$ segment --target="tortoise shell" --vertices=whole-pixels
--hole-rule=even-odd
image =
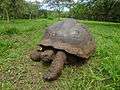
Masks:
[[[95,50],[95,46],[96,48],[95,42],[91,35],[88,31],[87,28],[80,24],[77,20],[73,19],[66,19],[62,21],[60,21],[49,27],[47,29],[40,44],[40,46],[50,46],[56,49],[63,50],[71,54],[73,54],[83,58],[89,58],[89,57]]]

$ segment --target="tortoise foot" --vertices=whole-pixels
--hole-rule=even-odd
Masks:
[[[45,81],[52,81],[57,79],[60,75],[59,73],[59,75],[55,74],[53,74],[49,73],[48,75],[48,73],[44,75],[43,78]]]

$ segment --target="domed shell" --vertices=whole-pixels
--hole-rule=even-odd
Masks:
[[[60,21],[49,27],[48,28],[46,31],[44,36],[40,44],[42,47],[42,45],[45,46],[52,46],[54,48],[64,50],[69,53],[72,54],[74,54],[80,57],[85,58],[89,58],[89,57],[95,50],[95,42],[91,35],[90,34],[85,27],[84,27],[78,22],[74,19],[67,19],[63,21]]]

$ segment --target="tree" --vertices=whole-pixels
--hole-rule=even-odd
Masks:
[[[0,0],[0,7],[2,15],[3,18],[7,20],[8,23],[10,19],[10,18],[14,18],[21,17],[24,11],[24,7],[25,3],[24,5],[25,1],[23,0]]]
[[[2,18],[7,20],[8,23],[10,19],[13,19],[22,18],[20,19],[25,18],[29,18],[29,19],[33,18],[37,18],[38,17],[39,7],[38,8],[39,4],[38,6],[39,3],[37,1],[32,3],[31,2],[27,2],[24,0],[0,0],[0,12],[1,10],[0,15]]]
[[[74,0],[46,0],[43,2],[47,3],[50,8],[52,8],[58,12],[58,17],[61,17],[61,12],[63,11],[64,7],[69,7],[70,9],[70,6],[74,4]]]
[[[24,14],[24,18],[30,18],[28,19],[37,18],[38,17],[39,9],[39,8],[36,2],[31,3],[33,2],[26,2],[25,7],[24,11],[25,10]]]
[[[82,0],[84,1],[77,3],[74,7],[70,9],[70,16],[72,13],[72,16],[76,17],[74,18],[83,19],[88,19],[104,21],[120,21],[120,11],[119,13],[120,7],[120,1],[118,0],[90,0],[86,1]]]
[[[91,0],[88,5],[89,5],[90,12],[91,14],[94,18],[94,19],[99,20],[104,20],[105,21],[112,20],[115,14],[120,12],[118,11],[120,8],[119,6],[120,2],[119,0]],[[114,11],[116,10],[119,12]],[[119,15],[120,17],[120,14]]]
[[[88,13],[88,9],[85,4],[77,3],[74,7],[70,9],[69,13],[69,17],[72,17],[77,19],[81,19],[88,18],[87,13]]]
[[[1,10],[3,14],[3,18],[6,18],[7,20],[8,23],[10,18],[9,16],[10,10],[9,6],[10,8],[10,0],[0,0],[0,4]],[[6,16],[5,17],[5,15],[6,15]]]

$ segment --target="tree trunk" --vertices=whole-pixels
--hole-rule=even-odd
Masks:
[[[6,16],[7,22],[8,24],[10,21],[10,19],[9,14],[7,9],[5,9]]]
[[[32,14],[30,12],[29,17],[30,21],[32,18]]]
[[[58,20],[60,20],[61,14],[60,10],[61,8],[59,2],[57,2],[58,8],[57,10],[58,14]]]

